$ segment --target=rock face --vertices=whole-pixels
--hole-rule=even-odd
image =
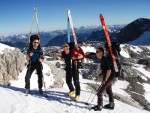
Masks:
[[[51,72],[54,76],[54,81],[55,79],[53,86],[52,87],[58,88],[62,88],[65,81],[64,81],[66,74],[65,70],[60,68],[58,68],[54,65],[50,63],[45,61],[46,64],[48,64],[51,70]]]
[[[7,85],[9,84],[9,80],[13,80],[17,79],[17,78],[19,74],[23,69],[25,65],[25,58],[24,53],[23,55],[19,49],[12,50],[8,49],[5,49],[3,52],[3,54],[0,54],[0,84],[4,84]]]

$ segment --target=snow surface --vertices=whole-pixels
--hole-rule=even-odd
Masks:
[[[121,47],[121,51],[120,52],[121,56],[125,57],[126,58],[130,58],[130,56],[128,52],[125,48],[124,46],[126,46],[121,44],[120,47]]]
[[[144,76],[143,75],[140,75],[141,78],[147,81],[148,79],[147,78],[150,78],[150,72],[144,69],[144,67],[142,65],[140,66],[140,65],[136,66],[136,67],[131,67],[141,72],[141,73],[144,74]],[[144,96],[147,101],[150,102],[150,84],[145,83],[141,84],[144,88],[145,89],[145,93]],[[146,78],[146,77],[148,77]]]
[[[135,67],[131,67],[133,68],[144,74],[145,77],[150,78],[150,72],[144,69],[142,65],[140,66],[140,65]]]
[[[137,46],[130,46],[130,50],[136,52],[134,53],[141,54],[139,53],[143,51],[143,50]]]
[[[144,96],[147,101],[150,102],[150,84],[144,83],[143,85],[145,92]]]
[[[127,92],[123,91],[128,88],[127,87],[129,84],[129,82],[125,81],[118,80],[114,85],[113,87],[113,91],[126,97],[130,97],[130,96]]]
[[[84,52],[84,53],[91,52],[96,53],[96,49],[94,47],[86,46],[81,46],[81,47]]]
[[[15,48],[8,46],[4,44],[0,43],[0,53],[3,54],[3,50],[5,50],[7,48],[12,50],[16,49]]]
[[[51,72],[51,70],[48,66],[47,64],[43,63],[43,69],[44,81],[46,88],[47,89],[43,88],[44,92],[44,94],[48,94],[48,98],[43,97],[38,94],[38,90],[37,75],[34,71],[31,77],[31,92],[32,93],[27,96],[23,93],[24,89],[25,82],[26,68],[19,74],[18,79],[19,80],[14,81],[10,81],[12,86],[8,86],[0,85],[0,113],[99,113],[92,110],[87,110],[88,106],[84,104],[89,99],[88,103],[90,103],[89,107],[96,105],[97,101],[97,96],[96,98],[95,94],[91,93],[90,89],[87,89],[87,83],[97,83],[94,81],[90,80],[82,79],[82,76],[80,74],[81,92],[80,98],[79,100],[76,104],[76,106],[75,107],[75,102],[71,101],[70,102],[70,98],[65,96],[68,91],[68,88],[66,84],[64,84],[63,88],[50,88],[51,84],[52,86],[54,82],[54,76]],[[148,113],[150,112],[140,109],[136,108],[119,101],[115,99],[115,108],[114,110],[110,110],[104,109],[99,112],[104,113]],[[128,82],[118,80],[113,86],[113,91],[119,94],[121,94],[127,97],[131,97],[130,96],[129,94],[125,92],[125,90],[129,84]],[[146,90],[145,97],[148,101],[149,99],[149,84],[144,84],[145,92]],[[139,70],[143,70],[141,71],[145,74],[150,75],[150,73],[143,69],[142,65],[141,67],[133,67]],[[108,97],[104,97],[104,104],[107,104],[109,101]],[[90,101],[95,97],[93,102]],[[99,81],[97,84],[101,84]],[[91,96],[90,100],[89,96]],[[54,62],[51,63],[55,63],[55,60]],[[71,102],[72,104],[69,103]]]
[[[147,31],[143,33],[140,37],[133,41],[130,41],[129,44],[134,45],[150,45],[150,31]]]
[[[76,103],[76,107],[74,102],[72,100],[70,105],[70,98],[65,96],[68,91],[68,87],[65,83],[63,88],[49,88],[50,85],[53,84],[54,79],[50,69],[47,65],[43,63],[43,66],[44,79],[46,86],[46,90],[44,94],[46,93],[48,96],[48,98],[43,97],[39,95],[38,94],[37,76],[34,72],[31,78],[31,92],[32,93],[27,96],[23,93],[24,89],[24,79],[26,72],[26,68],[21,72],[18,78],[19,79],[15,81],[11,81],[11,86],[8,86],[0,85],[0,113],[86,113],[99,113],[92,110],[87,110],[88,106],[84,104],[89,99],[88,103],[90,103],[89,108],[97,103],[97,97],[94,98],[93,102],[91,102],[91,101],[95,95],[96,94],[91,94],[91,91],[86,89],[86,83],[95,83],[95,81],[88,80],[82,79],[80,76],[81,88],[81,95],[79,101]],[[149,113],[148,111],[142,110],[131,106],[121,102],[117,100],[115,100],[115,109],[111,111],[111,110],[104,109],[100,112],[103,113]],[[128,83],[124,81],[119,81],[114,85],[113,86],[113,90],[121,94],[126,94],[124,95],[129,96],[122,91],[127,87]],[[109,101],[108,97],[104,97],[104,104],[107,104]],[[90,100],[89,97],[90,95],[92,95],[91,96]],[[100,84],[100,82],[97,83]]]

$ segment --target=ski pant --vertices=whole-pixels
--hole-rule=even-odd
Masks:
[[[36,69],[38,77],[38,88],[41,89],[42,89],[43,85],[43,75],[42,70],[43,68],[42,63],[38,62],[40,63],[35,64],[37,65],[31,65],[30,67],[30,63],[27,67],[28,67],[27,72],[25,78],[25,87],[26,89],[30,89],[30,79],[32,74],[35,69]]]
[[[78,69],[66,69],[66,82],[70,91],[74,91],[74,87],[75,85],[75,90],[76,88],[75,93],[76,95],[80,95],[80,86],[79,77],[79,73]],[[74,85],[74,86],[73,87],[72,80],[73,78]]]
[[[103,85],[101,87],[98,92],[97,97],[98,95],[98,104],[99,106],[103,106],[103,94],[106,89],[106,93],[108,94],[109,98],[109,102],[114,102],[114,98],[112,90],[112,84],[113,80],[111,80],[113,79],[109,80]]]

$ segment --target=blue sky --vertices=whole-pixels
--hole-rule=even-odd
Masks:
[[[29,33],[29,29],[31,25],[33,13],[33,8],[34,6],[38,6],[38,13],[39,25],[40,31],[49,31],[61,29],[66,29],[67,27],[67,16],[66,11],[69,7],[71,9],[72,19],[73,17],[73,22],[75,27],[79,26],[92,25],[100,25],[99,16],[100,12],[104,15],[106,23],[110,25],[117,24],[126,24],[131,22],[136,19],[141,18],[150,18],[150,0],[0,0],[0,35],[7,35],[14,34]],[[33,31],[36,31],[36,26],[34,23],[34,27]]]

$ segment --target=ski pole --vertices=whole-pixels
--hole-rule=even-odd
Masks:
[[[104,84],[101,84],[97,91],[97,92],[92,99],[90,103],[92,103],[95,97],[103,85]],[[86,109],[84,113],[86,113],[87,109]],[[87,105],[89,105],[88,103]]]
[[[91,97],[93,92],[91,91],[90,95],[86,103],[84,104],[89,105],[89,103],[88,103]],[[98,83],[98,80],[97,80],[95,85],[99,84]]]
[[[95,97],[96,96],[103,85],[103,82],[98,89],[97,92],[92,99],[90,103],[92,103]]]

